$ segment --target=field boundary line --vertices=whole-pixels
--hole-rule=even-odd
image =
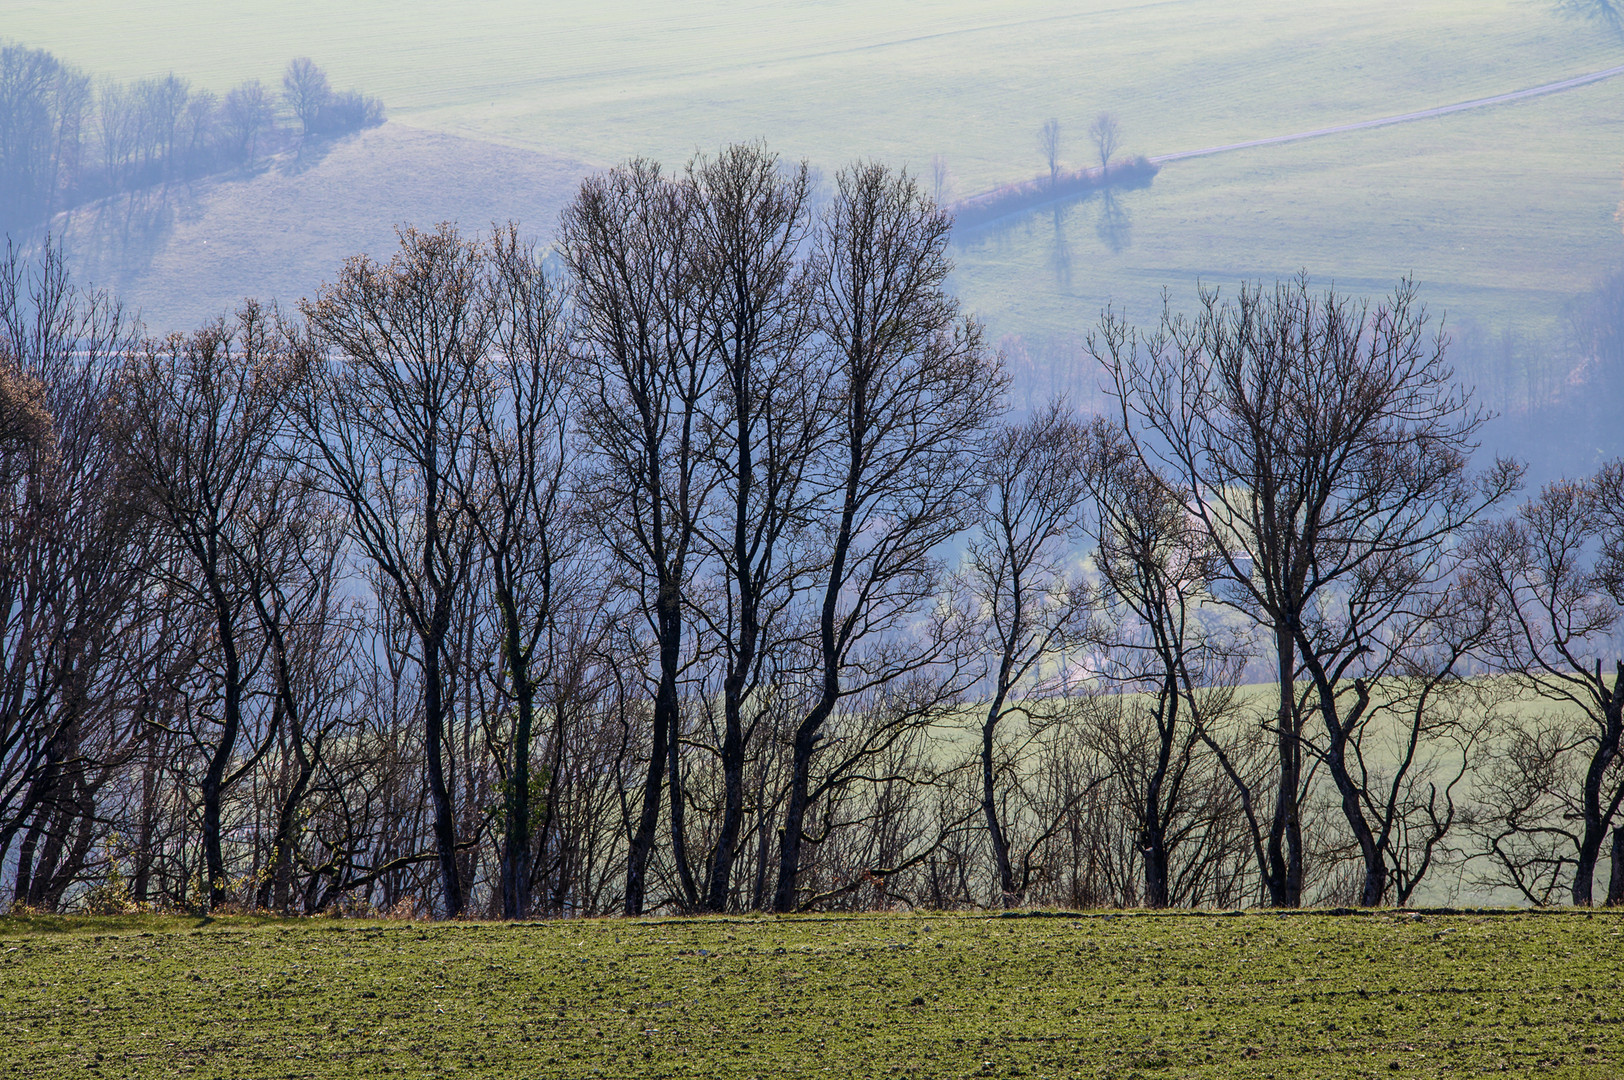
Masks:
[[[1624,75],[1624,64],[1537,86],[1466,101],[1374,119],[1330,126],[1306,131],[1148,157],[1154,165],[1246,149],[1284,144],[1332,135],[1406,123],[1568,91]]]

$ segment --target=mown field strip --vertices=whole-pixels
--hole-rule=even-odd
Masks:
[[[7,1024],[0,1065],[8,1075],[256,1077],[448,1076],[515,1077],[1138,1077],[1462,1077],[1503,1073],[1601,1080],[1624,1068],[1624,916],[1614,912],[1445,915],[1389,912],[1347,917],[1256,912],[1240,915],[1059,915],[1041,918],[927,914],[809,918],[610,920],[519,925],[201,920],[0,920],[0,1006]]]

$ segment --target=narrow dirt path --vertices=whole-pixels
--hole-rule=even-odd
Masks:
[[[1331,135],[1410,122],[1567,91],[1624,74],[1624,64],[1552,83],[1478,99],[1370,120],[1337,125],[1303,132],[1257,139],[1150,157],[1150,162],[1157,165],[1245,149],[1289,143]]]

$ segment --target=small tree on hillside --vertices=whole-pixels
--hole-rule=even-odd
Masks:
[[[307,57],[300,57],[290,61],[283,77],[284,96],[290,108],[301,122],[303,134],[308,136],[315,130],[322,110],[333,96],[326,73]]]
[[[1118,122],[1111,113],[1106,112],[1099,115],[1090,127],[1089,134],[1098,154],[1102,171],[1107,169],[1111,158],[1120,146],[1121,131]]]
[[[1058,119],[1051,117],[1041,126],[1039,134],[1039,143],[1048,167],[1051,185],[1057,181],[1059,168],[1059,159],[1061,144],[1061,129]]]

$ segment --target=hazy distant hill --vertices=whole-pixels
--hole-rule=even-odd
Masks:
[[[251,174],[155,189],[112,199],[58,218],[55,223],[81,279],[112,289],[155,330],[184,329],[227,309],[248,295],[290,305],[315,291],[351,255],[364,252],[386,259],[395,246],[394,228],[402,224],[424,226],[451,219],[470,229],[488,229],[493,221],[517,220],[525,230],[545,240],[587,166],[538,153],[392,123],[351,137],[312,145],[303,158],[287,154]]]

